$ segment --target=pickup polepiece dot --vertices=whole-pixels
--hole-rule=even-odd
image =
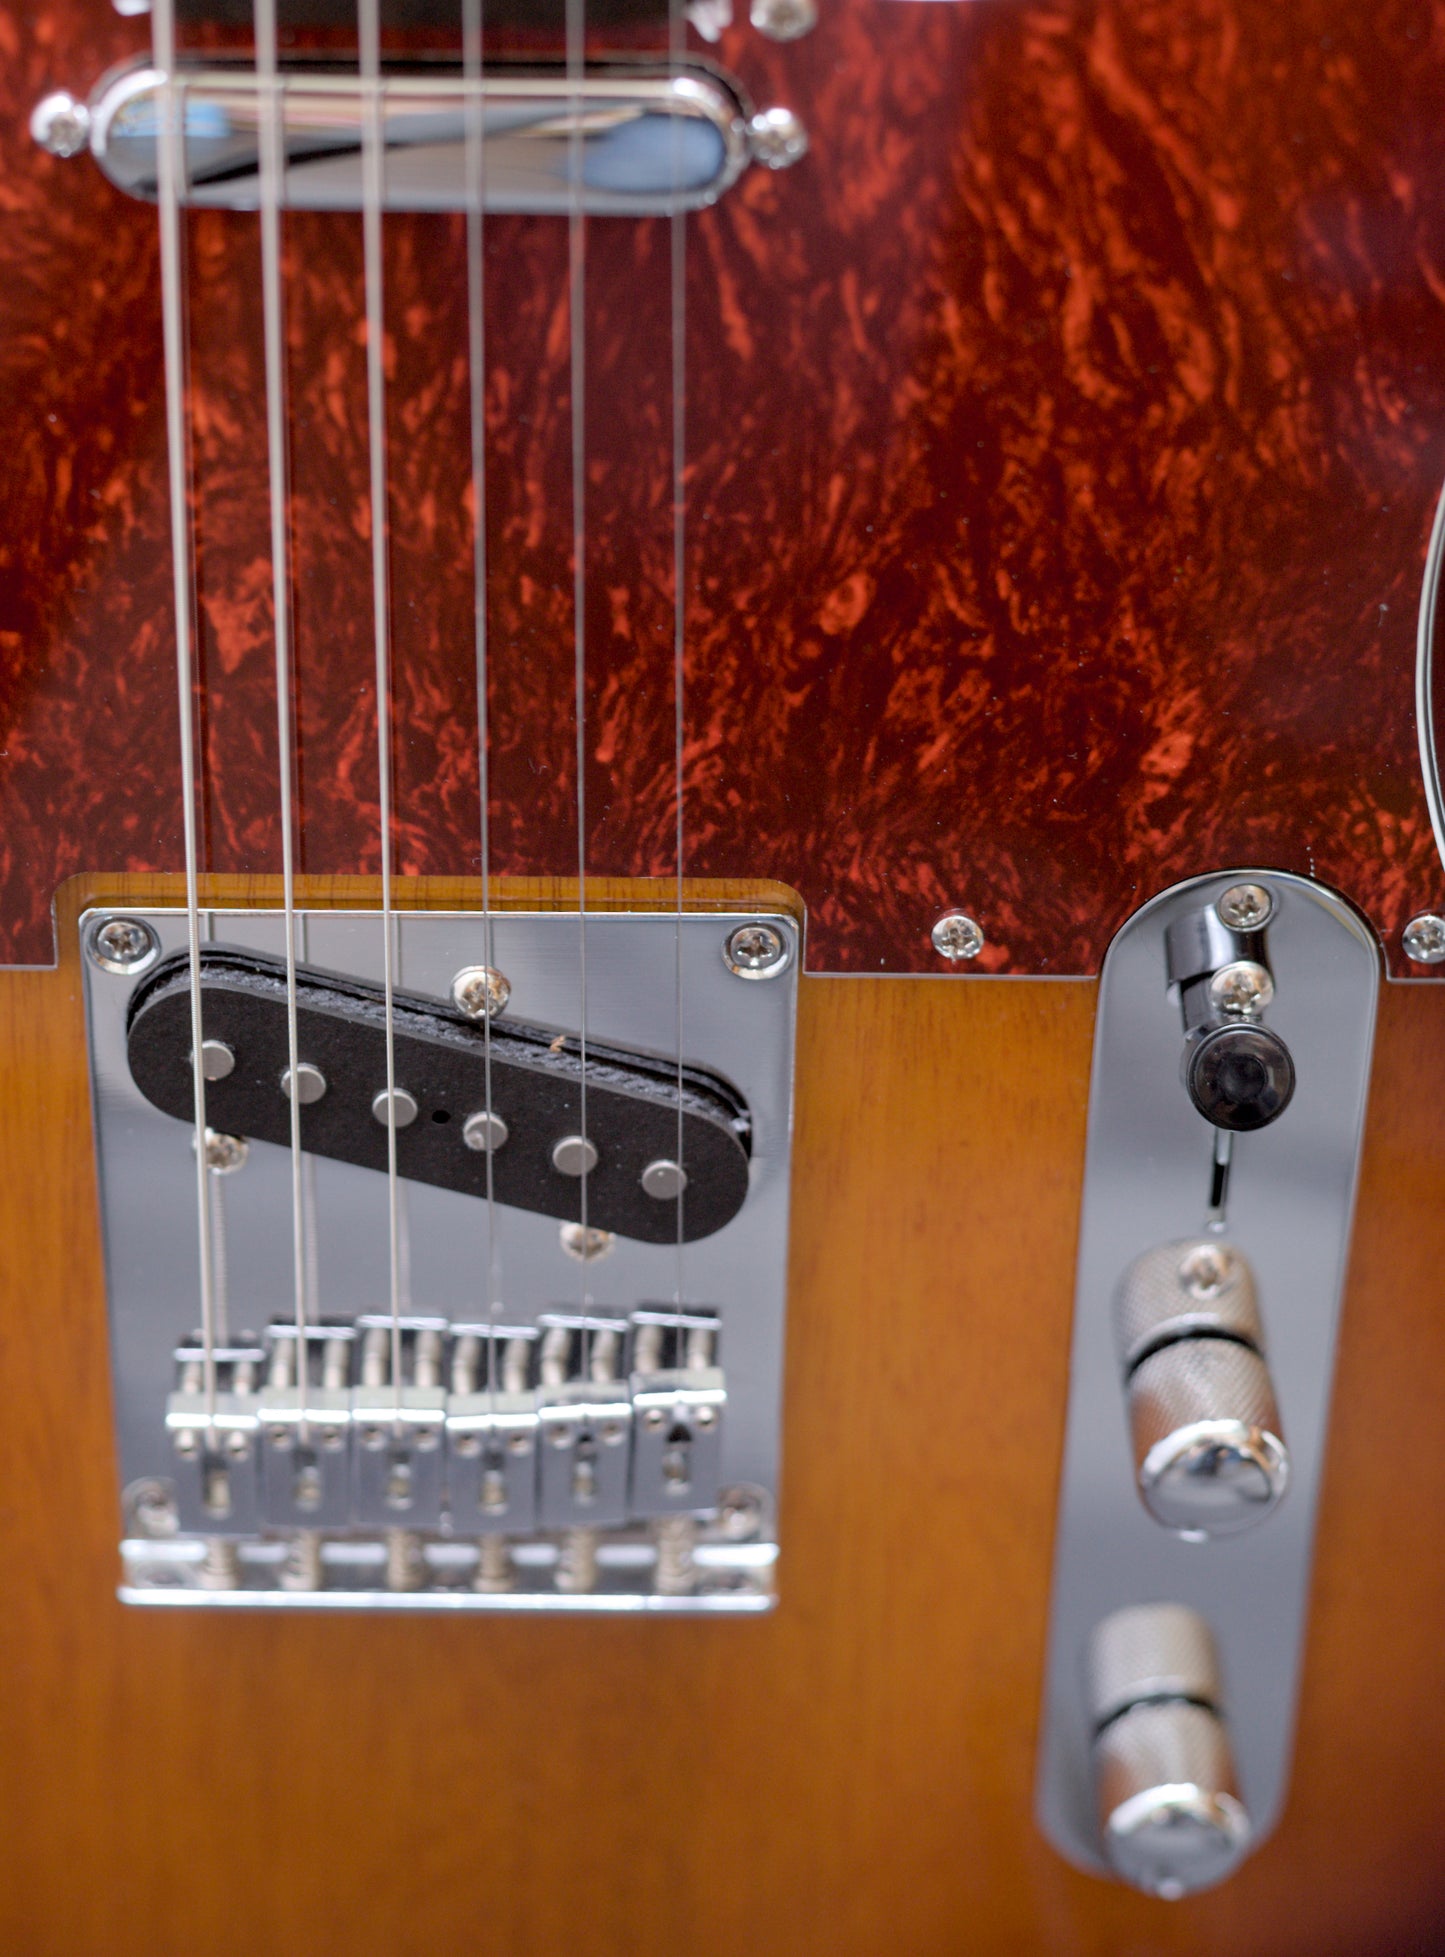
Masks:
[[[552,1165],[559,1173],[573,1177],[580,1177],[596,1168],[599,1158],[597,1148],[589,1138],[574,1135],[561,1138],[552,1149]]]
[[[405,1089],[397,1087],[391,1097],[392,1114],[391,1118],[398,1129],[409,1126],[417,1119],[418,1105],[415,1097]],[[376,1121],[384,1126],[389,1125],[387,1092],[384,1088],[376,1094],[371,1105],[372,1114]]]

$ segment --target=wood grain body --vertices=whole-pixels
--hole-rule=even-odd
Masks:
[[[739,21],[715,52],[757,101],[796,108],[813,139],[808,159],[780,176],[755,170],[688,228],[686,867],[697,876],[783,879],[806,896],[812,970],[931,971],[930,924],[957,903],[984,922],[983,970],[1092,973],[1116,927],[1148,895],[1198,870],[1248,862],[1320,876],[1367,912],[1401,972],[1400,926],[1445,897],[1426,818],[1413,727],[1413,639],[1426,540],[1445,465],[1445,0],[989,0],[948,6],[829,0],[815,34],[778,48]],[[178,868],[179,827],[154,212],[29,142],[29,106],[58,83],[85,90],[147,31],[100,0],[0,3],[0,496],[0,960],[47,962],[54,888],[75,871]],[[667,875],[673,844],[668,230],[661,222],[596,221],[587,235],[586,762],[588,862],[601,875]],[[487,543],[494,869],[556,878],[575,865],[570,336],[564,224],[503,217],[486,224]],[[420,215],[387,220],[386,321],[398,867],[413,875],[472,873],[479,833],[463,224]],[[299,213],[286,223],[301,860],[313,873],[375,872],[378,845],[359,221]],[[218,872],[275,872],[279,854],[256,220],[211,212],[188,223],[205,862]]]
[[[1396,1957],[1445,1949],[1445,1638],[1445,1454],[1437,1443],[1445,1354],[1437,1275],[1445,1260],[1445,1107],[1432,1091],[1445,1045],[1445,993],[1428,985],[1385,989],[1353,1263],[1345,1307],[1294,1787],[1281,1831],[1226,1889],[1182,1906],[1150,1903],[1066,1868],[1033,1827],[1032,1786],[1067,1357],[1094,993],[1089,984],[807,980],[802,987],[780,1609],[761,1622],[516,1621],[189,1614],[124,1610],[114,1601],[116,1508],[78,974],[69,953],[58,972],[0,976],[0,1066],[8,1107],[31,1111],[0,1178],[0,1677],[0,1749],[8,1795],[0,1846],[0,1946],[28,1957],[238,1957],[261,1948],[397,1955],[474,1947],[532,1957],[589,1951],[1005,1957]]]

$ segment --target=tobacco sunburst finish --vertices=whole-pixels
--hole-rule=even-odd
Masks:
[[[803,983],[780,1610],[754,1623],[297,1618],[127,1611],[117,1603],[102,1290],[90,1166],[78,969],[69,932],[60,971],[0,979],[0,1062],[10,1102],[31,1114],[0,1191],[0,1383],[5,1603],[0,1741],[13,1794],[0,1851],[0,1928],[7,1948],[41,1957],[287,1947],[413,1953],[481,1938],[526,1957],[683,1944],[700,1953],[1046,1952],[1385,1957],[1445,1943],[1437,1819],[1445,1793],[1442,1737],[1445,1467],[1434,1434],[1445,1354],[1435,1301],[1445,1222],[1436,1194],[1445,1123],[1438,1098],[1417,1093],[1445,1041],[1445,996],[1435,987],[1386,989],[1339,1369],[1293,1790],[1281,1830],[1222,1891],[1181,1904],[1154,1903],[1067,1869],[1035,1831],[1031,1812],[1093,1003],[1090,984]]]

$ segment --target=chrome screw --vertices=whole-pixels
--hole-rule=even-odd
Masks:
[[[149,968],[159,956],[160,946],[157,935],[150,925],[139,919],[115,916],[92,927],[88,940],[88,952],[93,962],[103,970],[114,975],[135,976]]]
[[[792,41],[805,35],[815,27],[817,19],[816,0],[752,0],[749,16],[752,27],[769,39],[782,42]]]
[[[566,1256],[577,1262],[586,1263],[599,1260],[609,1254],[615,1248],[616,1234],[600,1228],[570,1222],[560,1225],[559,1237],[560,1246]]]
[[[1222,1246],[1200,1245],[1191,1249],[1180,1266],[1179,1277],[1185,1288],[1197,1299],[1214,1300],[1235,1282],[1236,1266],[1234,1257]]]
[[[1230,929],[1244,931],[1261,929],[1273,914],[1274,900],[1270,891],[1261,885],[1246,883],[1233,886],[1224,892],[1216,904],[1216,911],[1222,922]]]
[[[662,1409],[654,1407],[647,1410],[643,1417],[643,1424],[650,1431],[657,1431],[665,1426],[667,1417]]]
[[[91,117],[88,106],[67,91],[61,90],[47,95],[35,106],[30,118],[29,129],[33,140],[52,155],[61,158],[71,158],[86,148],[90,139]]]
[[[788,966],[791,956],[789,941],[777,927],[763,922],[753,922],[736,927],[728,937],[723,948],[724,962],[737,977],[752,980],[770,979],[780,975]]]
[[[1445,917],[1432,913],[1422,913],[1411,920],[1403,932],[1403,948],[1412,961],[1425,964],[1435,964],[1445,961]]]
[[[764,1513],[764,1499],[760,1491],[745,1487],[732,1487],[721,1492],[718,1508],[718,1525],[723,1536],[732,1541],[743,1541],[758,1536],[762,1526]]]
[[[974,918],[961,911],[951,911],[940,917],[932,927],[931,940],[935,949],[950,962],[973,959],[982,951],[985,941],[983,930]]]
[[[208,1128],[205,1133],[205,1154],[207,1167],[216,1174],[225,1175],[237,1171],[244,1166],[249,1154],[249,1143],[245,1138],[222,1133]]]
[[[1251,1018],[1270,1004],[1274,996],[1274,985],[1268,970],[1253,961],[1241,960],[1222,967],[1211,976],[1208,988],[1210,1001],[1221,1012],[1233,1018]]]
[[[754,161],[771,170],[781,170],[792,166],[808,152],[809,140],[806,130],[795,113],[786,107],[776,106],[754,114],[748,124],[751,152]]]
[[[474,1020],[495,1019],[504,1011],[511,996],[511,983],[499,970],[486,966],[467,966],[457,972],[452,981],[451,994],[455,1007]]]
[[[155,1480],[144,1480],[134,1484],[126,1491],[125,1505],[130,1514],[132,1526],[138,1534],[150,1538],[162,1538],[172,1536],[177,1532],[179,1520],[174,1496],[165,1483]]]

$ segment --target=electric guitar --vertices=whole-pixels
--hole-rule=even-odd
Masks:
[[[1,404],[0,1059],[9,1135],[0,1238],[7,1865],[0,1920],[15,1952],[443,1948],[878,1952],[1419,1952],[1444,1947],[1440,1462],[1445,826],[1434,735],[1445,413],[1445,14],[1199,0],[615,0],[61,0],[0,10]]]

